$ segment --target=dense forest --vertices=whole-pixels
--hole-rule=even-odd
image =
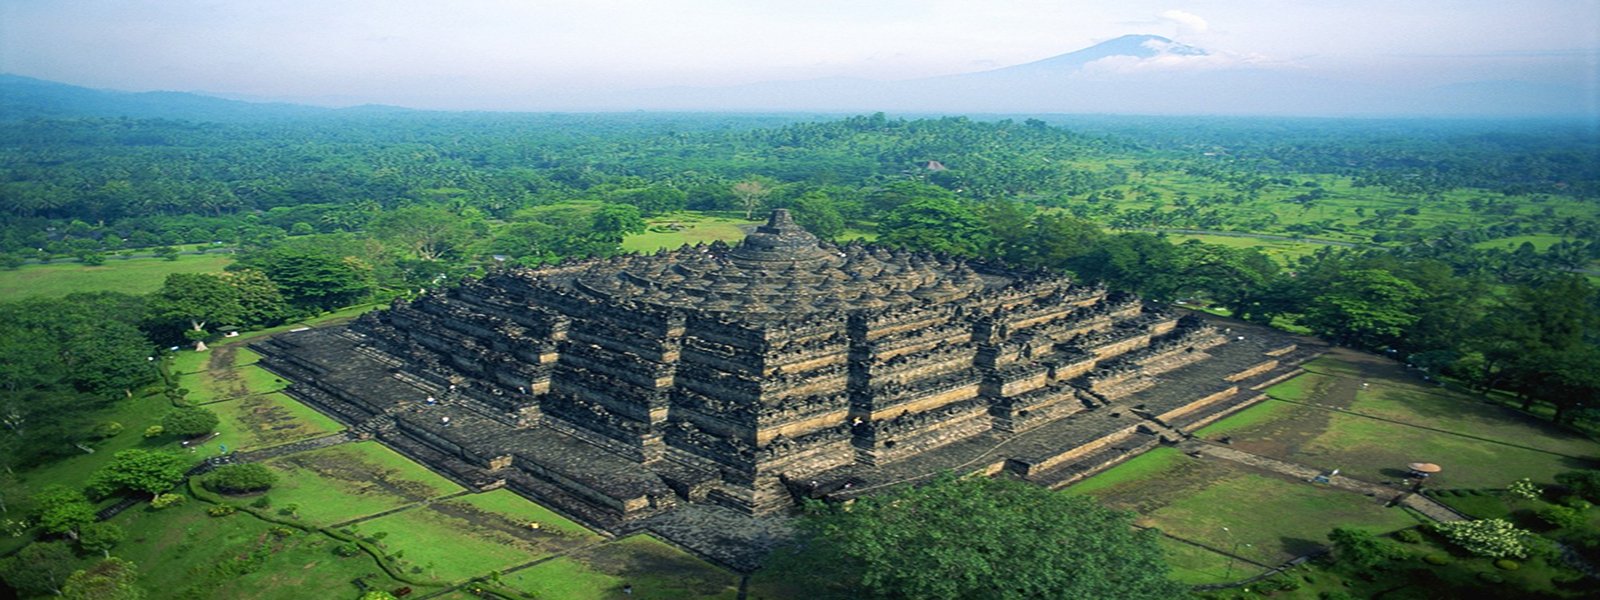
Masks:
[[[1600,256],[1600,143],[1575,123],[1088,118],[1010,119],[852,117],[809,120],[783,115],[519,115],[398,112],[220,123],[129,119],[38,119],[0,124],[0,261],[6,268],[65,259],[97,264],[120,253],[151,252],[172,258],[180,244],[210,244],[237,252],[229,273],[175,276],[153,295],[103,294],[5,303],[2,320],[6,429],[0,452],[21,466],[70,454],[94,434],[79,416],[156,379],[153,348],[206,341],[224,326],[250,328],[437,285],[504,263],[527,265],[620,252],[623,239],[683,210],[748,219],[771,207],[789,207],[804,225],[826,238],[873,237],[880,242],[1074,273],[1082,279],[1322,335],[1342,344],[1393,353],[1422,367],[1489,389],[1510,390],[1563,421],[1596,419],[1600,390],[1600,302],[1591,279]],[[1298,256],[1271,257],[1251,247],[1168,239],[1169,230],[1273,236],[1317,244]]]

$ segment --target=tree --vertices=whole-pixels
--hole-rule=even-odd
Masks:
[[[795,199],[791,207],[794,213],[794,218],[797,223],[818,237],[824,239],[832,239],[844,233],[845,221],[833,201],[819,192],[812,192]]]
[[[1381,348],[1392,344],[1402,336],[1406,329],[1420,318],[1415,311],[1415,304],[1424,297],[1422,291],[1415,285],[1387,271],[1376,269],[1346,270],[1324,293],[1315,297],[1307,308],[1304,323],[1323,335],[1333,338],[1343,343],[1366,348]]]
[[[1475,555],[1492,558],[1525,557],[1528,549],[1523,541],[1531,534],[1514,526],[1511,522],[1504,519],[1479,519],[1479,520],[1436,523],[1432,527],[1454,544]]]
[[[332,248],[324,248],[309,244],[285,244],[239,258],[242,265],[259,269],[278,286],[281,293],[290,305],[303,309],[324,310],[350,305],[366,296],[374,285],[372,267],[359,257],[340,254]]]
[[[596,211],[593,218],[592,230],[598,233],[614,236],[619,243],[625,235],[645,232],[646,223],[641,216],[641,209],[627,204],[606,204]]]
[[[216,491],[226,493],[245,493],[263,491],[271,488],[276,482],[276,476],[268,469],[260,464],[246,463],[220,466],[205,477],[205,485]]]
[[[220,274],[235,290],[239,307],[239,317],[235,325],[254,327],[275,325],[281,323],[288,315],[289,310],[285,299],[277,285],[260,270],[246,268]]]
[[[205,328],[209,324],[220,322],[231,323],[239,320],[243,314],[238,291],[221,276],[202,273],[176,273],[168,275],[163,286],[150,299],[151,312],[157,320],[187,322],[189,329],[185,335],[196,344],[195,351],[207,350],[204,341],[209,335]]]
[[[924,198],[904,205],[885,216],[879,224],[880,242],[885,244],[959,256],[979,256],[995,245],[988,227],[973,209],[959,200],[948,198]]]
[[[59,485],[49,485],[41,490],[32,497],[40,527],[48,534],[57,535],[66,535],[74,539],[79,539],[79,528],[96,521],[96,511],[82,492]]]
[[[1327,536],[1333,545],[1335,556],[1338,560],[1364,570],[1379,568],[1392,561],[1400,559],[1404,556],[1403,550],[1371,533],[1357,528],[1340,527],[1332,530]]]
[[[773,190],[759,179],[750,179],[733,184],[731,189],[738,198],[745,212],[746,220],[753,219],[753,215],[763,199]]]
[[[73,561],[73,554],[65,542],[36,542],[25,547],[13,556],[0,560],[0,578],[23,596],[38,596],[63,593],[62,587],[70,574],[69,567]]]
[[[101,467],[90,476],[87,487],[91,495],[102,497],[125,491],[146,494],[152,496],[168,490],[181,481],[189,465],[189,459],[176,454],[138,449],[128,449],[116,453],[111,462]]]
[[[125,532],[119,527],[111,523],[95,522],[83,525],[80,529],[78,543],[82,549],[92,552],[101,552],[105,558],[110,558],[109,550],[127,538]]]
[[[1594,501],[1600,501],[1600,470],[1582,470],[1578,471],[1569,471],[1560,473],[1555,476],[1556,482],[1572,491],[1571,492]]]
[[[848,507],[812,504],[799,522],[796,545],[777,560],[777,573],[824,597],[945,599],[964,598],[1168,598],[1183,595],[1183,587],[1167,579],[1155,530],[1135,531],[1129,515],[1105,509],[1090,498],[1062,494],[1021,482],[986,478],[958,478],[947,475],[921,487],[861,499]]]
[[[400,245],[422,260],[434,261],[455,253],[471,240],[473,232],[468,220],[441,207],[427,206],[411,206],[382,213],[369,224],[369,229],[381,239]]]
[[[61,591],[63,597],[67,600],[143,600],[146,596],[145,592],[136,585],[139,576],[135,564],[119,558],[108,557],[89,568],[77,571],[68,577]]]
[[[162,418],[161,426],[164,433],[186,438],[198,437],[212,432],[220,422],[219,418],[213,411],[200,407],[184,407],[169,410]]]

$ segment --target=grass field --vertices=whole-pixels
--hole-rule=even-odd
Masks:
[[[251,364],[239,367],[216,369],[194,373],[181,377],[182,385],[190,391],[185,398],[187,402],[199,405],[277,391],[287,387],[288,382],[260,367]]]
[[[257,395],[209,404],[206,408],[215,412],[219,418],[216,437],[208,441],[199,448],[202,453],[214,453],[224,445],[231,451],[243,451],[278,445],[327,434],[342,430],[343,426],[335,421],[280,393]]]
[[[349,526],[361,536],[383,535],[379,544],[391,554],[401,553],[404,566],[421,570],[420,575],[446,581],[457,581],[482,575],[599,542],[602,537],[505,489],[431,503]],[[527,525],[537,521],[541,526],[534,530]]]
[[[341,558],[332,553],[334,541],[326,536],[284,528],[273,534],[273,525],[243,513],[217,518],[206,515],[207,504],[193,500],[183,505],[159,511],[142,507],[124,512],[112,521],[127,531],[128,539],[114,550],[114,554],[137,564],[142,575],[140,584],[153,598],[195,600],[226,598],[245,600],[296,600],[309,597],[333,598],[356,597],[358,590],[350,581],[367,575],[381,589],[393,589],[405,585],[388,577],[369,555]]]
[[[743,239],[748,229],[764,222],[681,213],[675,215],[650,219],[647,232],[627,236],[621,245],[624,251],[653,252],[659,249],[675,249],[684,245],[719,240],[731,243]],[[678,229],[667,230],[673,227]]]
[[[1305,365],[1309,372],[1265,390],[1271,400],[1195,433],[1213,440],[1226,435],[1243,450],[1326,469],[1339,468],[1351,476],[1378,483],[1403,477],[1407,463],[1421,461],[1438,463],[1446,469],[1431,483],[1448,487],[1502,487],[1523,476],[1548,483],[1557,472],[1592,466],[1600,451],[1600,442],[1557,429],[1513,410],[1426,383],[1387,359],[1352,353],[1337,353]]]
[[[11,300],[35,296],[58,297],[77,292],[114,291],[135,294],[150,293],[160,288],[167,275],[175,273],[204,273],[219,272],[233,260],[231,256],[222,254],[182,255],[175,261],[153,258],[110,259],[101,266],[90,266],[75,262],[26,265],[14,270],[0,270],[0,300]]]
[[[463,491],[461,487],[375,442],[360,442],[294,454],[271,460],[266,464],[279,475],[279,482],[268,494],[275,509],[296,504],[300,518],[314,524],[327,525],[343,522],[413,503]]]
[[[1266,390],[1272,398],[1195,432],[1202,439],[1228,438],[1236,449],[1322,469],[1340,468],[1345,475],[1375,483],[1399,479],[1406,463],[1425,459],[1445,466],[1445,472],[1429,482],[1433,487],[1500,488],[1523,476],[1547,483],[1556,473],[1594,464],[1584,459],[1600,454],[1600,443],[1562,431],[1508,409],[1444,390],[1421,380],[1386,358],[1338,350],[1305,366],[1310,371]],[[1172,448],[1160,448],[1071,486],[1064,493],[1094,495],[1111,507],[1133,511],[1141,524],[1197,545],[1171,539],[1162,541],[1176,578],[1190,584],[1215,583],[1228,579],[1228,551],[1260,564],[1273,564],[1326,546],[1326,534],[1335,526],[1355,526],[1377,532],[1393,531],[1419,522],[1407,512],[1382,506],[1382,499],[1255,471],[1236,463],[1190,457]],[[1496,570],[1487,561],[1457,557],[1462,563],[1442,570],[1439,576],[1470,583],[1477,573]],[[1505,584],[1508,588],[1537,589],[1555,575],[1552,567],[1530,560],[1534,574]],[[1262,567],[1236,560],[1231,579],[1240,579],[1260,571]],[[1499,509],[1462,505],[1468,513]],[[1341,581],[1336,574],[1323,573],[1317,576]]]
[[[598,600],[627,597],[631,598],[670,600],[710,599],[731,600],[738,597],[738,576],[719,568],[647,535],[636,535],[627,538],[548,561],[506,576],[503,580],[506,585],[541,599],[577,600]],[[623,596],[623,585],[632,585],[632,596]]]
[[[1298,258],[1311,255],[1326,245],[1313,242],[1302,242],[1217,235],[1195,234],[1168,234],[1167,238],[1177,245],[1189,240],[1198,240],[1204,243],[1224,246],[1232,248],[1255,248],[1281,264],[1293,264]]]

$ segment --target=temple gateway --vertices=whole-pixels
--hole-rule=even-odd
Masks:
[[[506,487],[612,533],[649,528],[716,559],[721,545],[738,544],[737,534],[696,532],[673,513],[766,515],[787,510],[804,498],[842,500],[943,472],[1003,474],[1060,487],[1260,399],[1257,389],[1290,373],[1320,349],[1308,340],[1237,324],[1217,324],[1054,274],[852,242],[841,246],[817,240],[780,209],[736,247],[719,242],[644,255],[578,261],[537,269],[508,269],[366,315],[346,326],[283,334],[254,346],[266,356],[260,364],[293,381],[289,394],[473,489]]]

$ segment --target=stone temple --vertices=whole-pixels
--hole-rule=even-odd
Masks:
[[[805,498],[840,500],[944,472],[1004,474],[1051,486],[1064,485],[1260,399],[1255,389],[1282,378],[1319,350],[1312,341],[1239,324],[1218,324],[1049,273],[856,243],[822,243],[779,210],[742,242],[502,271],[366,315],[346,326],[283,334],[256,345],[265,366],[293,381],[291,395],[476,490],[506,486],[595,527],[618,533],[647,528],[724,563],[745,567],[728,547],[750,542],[736,523],[786,511]]]

